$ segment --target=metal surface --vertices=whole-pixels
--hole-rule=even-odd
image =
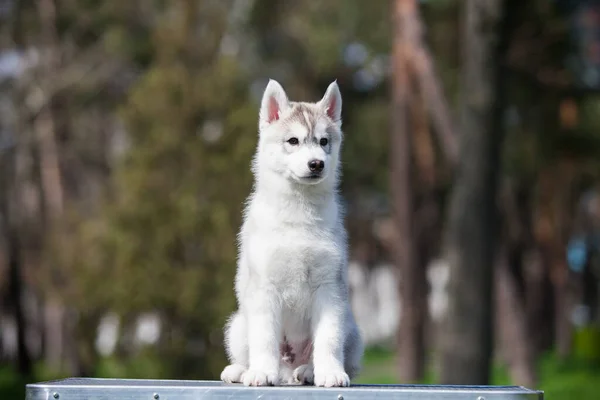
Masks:
[[[369,399],[432,400],[543,400],[543,393],[517,386],[450,386],[428,385],[354,385],[348,388],[320,388],[309,386],[247,387],[240,385],[230,385],[215,381],[135,380],[111,379],[71,378],[63,380],[30,384],[26,387],[26,400],[82,400],[86,399],[93,400],[113,399],[126,400],[173,400],[177,399],[190,400],[229,399],[292,399],[365,400]]]

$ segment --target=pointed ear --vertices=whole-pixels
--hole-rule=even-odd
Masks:
[[[260,116],[260,120],[261,124],[269,124],[277,120],[281,117],[281,114],[289,105],[287,96],[282,86],[276,81],[271,79],[265,89],[261,103]]]
[[[326,91],[325,95],[319,103],[325,110],[328,116],[336,123],[341,123],[342,100],[340,91],[336,80],[329,85]]]

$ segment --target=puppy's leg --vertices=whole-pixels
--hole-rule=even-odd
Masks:
[[[356,377],[360,371],[361,367],[361,362],[364,350],[364,346],[357,325],[351,312],[347,310],[346,323],[346,333],[344,353],[345,358],[344,361],[344,367],[346,372],[349,376],[351,380]]]
[[[344,369],[344,339],[346,335],[345,328],[345,309],[343,299],[339,285],[323,284],[316,290],[312,306],[312,326],[314,341],[313,361],[314,365],[314,385],[327,387],[340,386],[349,386],[350,380]]]
[[[245,317],[238,311],[231,316],[225,327],[225,346],[228,358],[231,364],[225,368],[221,374],[221,380],[228,383],[241,383],[242,374],[248,369],[248,350],[247,325]]]
[[[276,291],[261,289],[253,294],[246,303],[246,311],[251,320],[248,325],[249,363],[249,369],[244,373],[242,380],[245,386],[256,386],[275,385],[279,383],[280,346],[281,340],[281,313]]]

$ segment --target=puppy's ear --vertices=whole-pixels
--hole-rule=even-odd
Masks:
[[[265,126],[274,122],[280,119],[282,112],[288,108],[289,104],[287,96],[282,86],[276,81],[271,79],[268,84],[265,90],[262,98],[259,118],[261,126]]]
[[[327,115],[333,122],[337,124],[341,124],[341,120],[342,100],[340,91],[338,86],[337,81],[333,81],[328,87],[323,98],[319,102],[320,106],[324,109]]]

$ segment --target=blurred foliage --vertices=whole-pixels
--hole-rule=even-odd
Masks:
[[[574,354],[578,359],[596,366],[600,367],[600,327],[591,325],[576,330],[574,340]]]
[[[114,195],[100,218],[106,221],[107,226],[98,244],[110,257],[104,268],[105,277],[113,283],[108,306],[124,316],[150,311],[158,312],[165,329],[155,353],[147,348],[123,374],[135,371],[135,375],[180,377],[217,376],[225,360],[220,345],[222,340],[221,331],[227,313],[234,307],[231,286],[236,254],[235,236],[240,220],[242,202],[250,189],[249,160],[255,145],[255,109],[249,104],[244,77],[234,59],[218,54],[219,37],[212,35],[226,28],[226,3],[208,5],[201,10],[196,2],[181,2],[171,5],[152,33],[155,51],[152,64],[137,81],[121,110],[127,128],[130,149],[116,167],[114,174]],[[161,365],[160,370],[143,370],[142,365]],[[206,26],[206,31],[198,33],[196,26]]]

